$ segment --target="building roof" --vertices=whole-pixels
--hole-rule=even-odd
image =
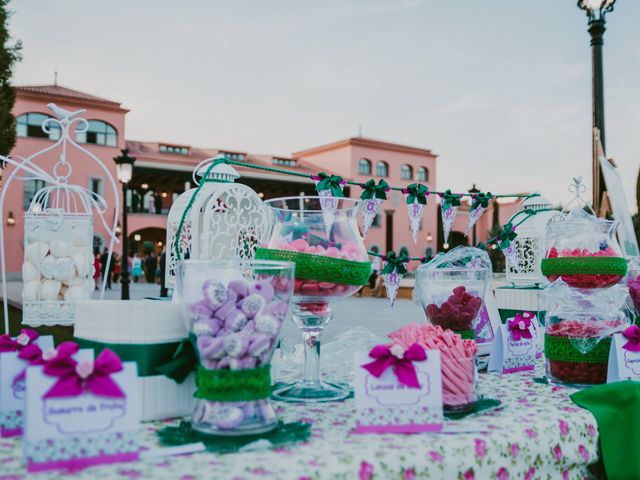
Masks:
[[[48,101],[58,99],[71,103],[90,104],[104,108],[129,111],[121,107],[121,103],[92,95],[65,87],[58,85],[34,85],[30,86],[16,86],[17,95],[32,97]]]
[[[352,137],[296,152],[293,155],[297,157],[302,157],[316,154],[348,146],[360,146],[380,149],[403,153],[408,153],[438,157],[429,149],[421,148],[372,138],[371,137]]]

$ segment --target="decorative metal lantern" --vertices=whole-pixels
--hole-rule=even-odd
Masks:
[[[193,180],[197,187],[186,191],[177,198],[170,209],[167,221],[167,259],[165,283],[169,288],[175,285],[178,260],[183,259],[207,259],[237,257],[244,258],[253,258],[263,236],[267,234],[268,221],[261,199],[250,187],[234,182],[241,175],[230,165],[218,162],[226,157],[224,155],[202,161],[196,168],[193,175]]]
[[[549,283],[541,272],[541,261],[545,256],[546,225],[551,219],[562,215],[560,211],[551,210],[552,206],[548,199],[542,196],[534,196],[526,199],[522,205],[522,210],[513,215],[509,221],[515,224],[524,218],[524,212],[528,210],[536,213],[518,225],[516,232],[517,236],[513,241],[518,263],[516,267],[511,261],[506,255],[506,280],[518,286],[531,286]]]
[[[75,316],[74,301],[89,298],[94,289],[92,245],[93,241],[93,218],[90,201],[81,191],[71,190],[66,186],[46,187],[37,192],[24,216],[24,247],[25,255],[22,269],[23,279],[23,324],[31,326],[50,325],[73,325]]]

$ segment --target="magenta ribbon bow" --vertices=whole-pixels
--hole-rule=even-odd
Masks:
[[[513,320],[508,320],[508,328],[514,341],[519,341],[523,338],[528,339],[532,339],[532,335],[530,330],[532,323],[531,319],[535,316],[530,312],[525,312],[522,314],[518,313]]]
[[[42,352],[41,348],[37,345],[32,343],[25,346],[20,350],[18,354],[18,358],[27,362],[29,366],[37,365],[41,365],[44,363],[42,357]],[[15,376],[12,382],[12,385],[15,385],[26,377],[26,367],[24,370]]]
[[[634,352],[640,352],[640,327],[637,325],[631,325],[622,332],[624,337],[629,340],[622,348],[629,351]]]
[[[394,374],[400,383],[412,388],[421,388],[418,379],[413,361],[423,361],[427,359],[427,355],[425,349],[416,342],[399,357],[392,352],[392,347],[388,345],[377,345],[369,352],[369,356],[375,360],[367,364],[361,366],[378,379],[389,367],[393,367]]]
[[[111,349],[104,349],[93,362],[83,362],[79,363],[68,354],[59,354],[44,365],[44,373],[50,376],[59,377],[58,381],[45,393],[44,398],[50,398],[78,396],[88,391],[98,396],[121,398],[125,397],[124,393],[115,381],[111,378],[111,374],[122,371],[123,367],[120,359]]]
[[[11,338],[9,334],[0,335],[0,353],[5,352],[13,352],[22,350],[22,349],[31,343],[40,336],[35,330],[27,329],[22,329],[19,335],[15,339]]]

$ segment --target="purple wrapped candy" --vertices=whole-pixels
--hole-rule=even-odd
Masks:
[[[214,318],[209,318],[204,320],[200,320],[194,323],[192,327],[193,333],[197,336],[205,335],[212,336],[216,334],[221,328],[221,323]]]
[[[244,299],[241,304],[241,311],[245,314],[247,318],[254,318],[255,316],[267,303],[263,296],[258,294],[253,293]]]
[[[188,311],[189,315],[193,321],[196,321],[208,319],[213,316],[213,312],[205,300],[203,300],[192,304],[188,306]]]
[[[201,358],[218,359],[222,358],[225,354],[225,349],[224,342],[223,338],[219,337],[214,338],[206,336],[201,336],[197,338],[197,343]]]
[[[201,360],[202,364],[205,368],[210,370],[214,370],[219,368],[219,360],[204,358],[202,359]]]
[[[248,348],[249,344],[249,338],[245,335],[238,333],[233,333],[228,335],[223,339],[224,347],[226,351],[229,356],[238,358],[244,355]]]
[[[255,319],[255,328],[257,332],[264,333],[271,337],[275,337],[278,333],[280,328],[280,321],[274,317],[270,315],[266,314],[258,314]]]
[[[245,297],[249,294],[249,288],[247,282],[240,280],[234,280],[229,283],[228,288],[229,290],[233,290],[237,295],[237,299],[241,299]]]
[[[230,300],[225,303],[216,310],[215,317],[221,321],[224,321],[226,316],[233,311],[236,310],[236,300]]]
[[[214,280],[207,280],[203,285],[202,289],[205,300],[210,308],[214,310],[218,308],[227,301],[227,290],[222,283]]]
[[[245,419],[250,419],[256,416],[257,412],[257,407],[256,402],[252,401],[247,401],[249,402],[242,402],[240,405],[245,415]]]
[[[231,311],[230,313],[225,316],[224,323],[226,329],[237,332],[243,329],[243,328],[247,323],[248,320],[244,313],[236,309]]]
[[[258,414],[261,418],[267,422],[271,422],[276,420],[276,415],[273,409],[271,404],[266,400],[259,400],[255,403],[257,403],[258,410]]]
[[[263,313],[271,315],[281,320],[283,320],[287,313],[289,306],[287,302],[275,302],[268,305],[263,309]]]
[[[244,413],[241,408],[236,406],[224,405],[217,409],[215,416],[215,423],[218,428],[223,429],[232,429],[238,427],[243,421],[245,417]]]
[[[261,333],[257,333],[252,336],[250,344],[248,350],[248,354],[254,357],[258,357],[266,351],[270,349],[271,345],[271,337],[265,334]]]
[[[269,280],[265,280],[254,283],[250,288],[250,294],[259,294],[268,302],[272,300],[274,296],[274,289]]]
[[[218,369],[230,369],[231,363],[231,357],[225,357],[221,359],[218,364]]]

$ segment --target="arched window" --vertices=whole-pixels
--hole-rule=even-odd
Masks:
[[[380,160],[376,162],[376,176],[381,177],[387,177],[388,175],[388,164],[385,162]]]
[[[429,172],[427,168],[423,167],[419,167],[417,170],[417,181],[424,182],[430,181],[429,180]]]
[[[106,122],[98,120],[89,120],[88,130],[85,132],[77,132],[77,140],[79,143],[83,143],[108,146],[115,147],[117,144],[117,132],[115,128]]]
[[[406,164],[401,166],[401,179],[407,180],[411,180],[413,177],[413,168],[409,165]]]
[[[362,158],[359,160],[358,167],[358,173],[361,175],[371,175],[371,163],[368,159]]]
[[[60,128],[56,123],[50,122],[47,126],[49,133],[46,132],[41,128],[44,121],[51,117],[45,114],[35,112],[31,112],[20,115],[16,118],[16,133],[18,137],[43,138],[51,140],[59,140],[61,133]]]

